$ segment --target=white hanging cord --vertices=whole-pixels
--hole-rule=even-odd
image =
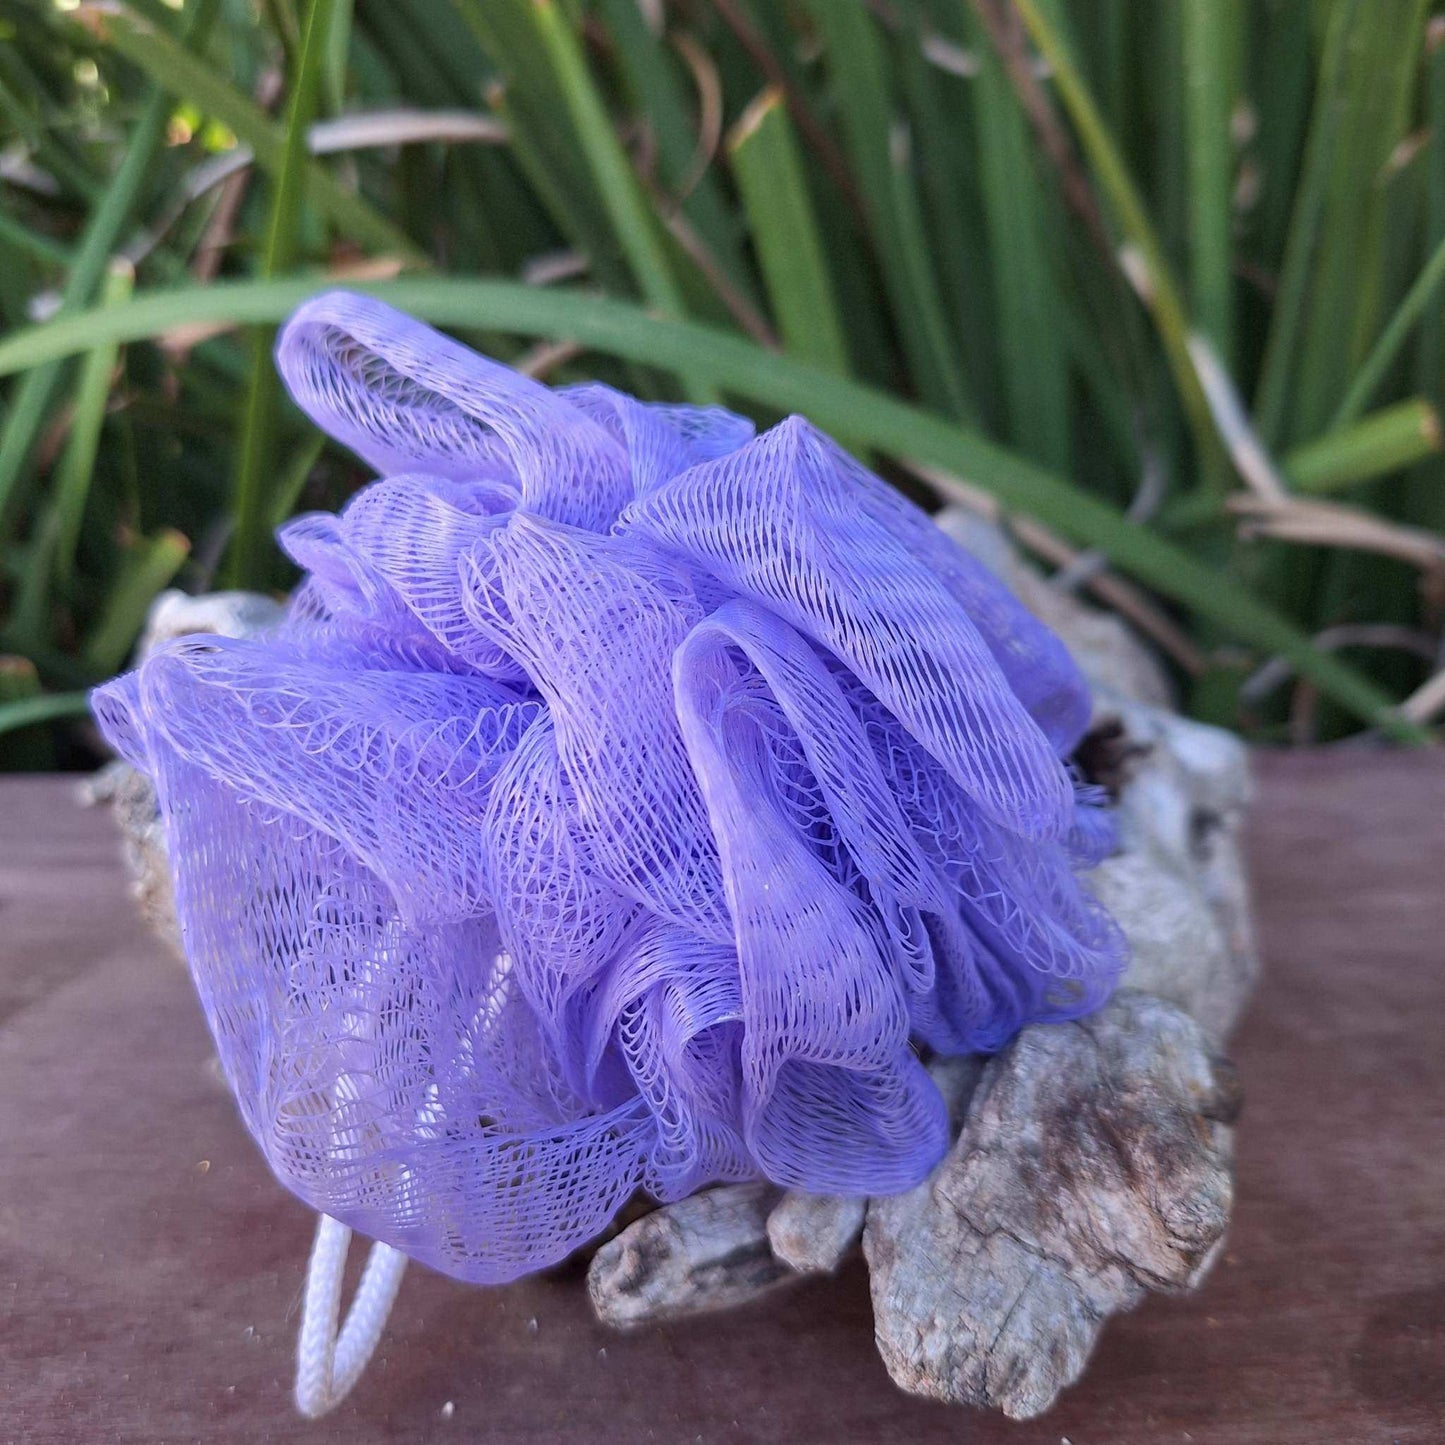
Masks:
[[[408,1257],[384,1243],[374,1243],[345,1322],[338,1328],[344,1271],[353,1231],[333,1218],[321,1213],[308,1266],[298,1341],[295,1405],[306,1418],[320,1418],[338,1405],[357,1383],[379,1341],[402,1280]]]

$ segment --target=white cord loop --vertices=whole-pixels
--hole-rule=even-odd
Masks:
[[[335,1408],[355,1386],[377,1346],[398,1291],[408,1258],[384,1243],[374,1243],[350,1309],[338,1332],[343,1277],[352,1231],[331,1216],[318,1215],[318,1226],[308,1266],[298,1342],[295,1405],[305,1418],[319,1418]]]

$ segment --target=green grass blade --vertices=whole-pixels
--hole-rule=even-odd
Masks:
[[[696,138],[691,105],[662,39],[651,31],[637,0],[598,0],[597,11],[609,31],[617,61],[633,99],[633,111],[642,117],[657,148],[657,167],[659,182],[674,196],[684,186],[691,187],[680,207],[735,286],[754,301],[753,282],[740,245],[741,229],[728,207],[715,170],[710,166],[697,175],[693,172]]]
[[[883,51],[865,5],[831,0],[808,0],[807,10],[819,32],[848,151],[866,207],[884,281],[915,390],[936,409],[962,418],[976,415],[949,332],[936,277],[921,238],[923,230],[919,200],[908,160],[909,141],[894,112]]]
[[[37,669],[33,661],[26,657],[0,654],[0,733],[7,731],[4,720],[8,709],[18,704],[33,706],[41,697],[41,686]],[[0,751],[0,771],[41,771],[53,768],[55,763],[52,739],[45,733],[37,729],[20,738],[9,740]]]
[[[273,362],[274,328],[260,327],[251,337],[251,374],[239,447],[233,513],[234,528],[227,572],[231,586],[256,587],[263,581],[270,544],[270,505],[267,494],[274,480],[276,441],[281,402],[279,383]],[[286,142],[274,187],[261,275],[269,278],[291,268],[296,261],[310,166],[305,137],[319,102],[326,55],[326,44],[334,19],[335,0],[310,0],[295,60],[286,115]]]
[[[1380,299],[1377,283],[1385,200],[1381,182],[1388,159],[1403,134],[1413,98],[1425,9],[1424,0],[1339,0],[1331,9],[1307,153],[1258,394],[1258,425],[1267,443],[1277,447],[1319,436],[1340,413]]]
[[[47,264],[69,267],[74,265],[74,254],[70,248],[41,233],[26,228],[4,210],[0,208],[0,241],[12,248],[24,251]]]
[[[1352,423],[1369,403],[1413,330],[1438,299],[1445,281],[1445,239],[1438,245],[1370,351],[1336,410],[1330,424],[1331,431]]]
[[[1069,460],[1069,365],[1064,333],[1058,321],[1061,306],[1048,247],[1045,196],[1035,171],[1030,128],[1000,57],[969,6],[970,32],[980,69],[973,82],[980,187],[988,236],[996,305],[995,329],[1003,377],[1009,441],[1054,469],[1067,469]]]
[[[540,204],[563,237],[588,258],[592,273],[600,283],[625,292],[632,290],[633,278],[588,169],[576,163],[581,141],[573,130],[559,80],[539,39],[531,0],[452,0],[453,6],[497,71],[485,90],[490,105],[508,124],[513,156]]]
[[[907,124],[901,121],[894,126],[889,149],[891,193],[889,197],[894,218],[896,259],[902,287],[917,300],[917,321],[924,343],[938,370],[934,374],[944,413],[975,423],[979,412],[969,390],[942,304],[913,168],[913,140]]]
[[[1192,0],[1178,8],[1183,29],[1184,92],[1187,145],[1188,219],[1191,295],[1196,326],[1209,338],[1225,369],[1233,370],[1234,315],[1232,245],[1233,207],[1233,150],[1230,128],[1236,90],[1242,16],[1239,0]]]
[[[1308,11],[1315,0],[1275,0],[1270,5],[1247,4],[1243,62],[1250,103],[1259,124],[1251,158],[1261,187],[1249,223],[1251,259],[1273,277],[1279,274],[1286,248],[1298,176],[1307,161],[1311,94],[1317,76],[1314,51],[1307,41],[1310,25]]]
[[[49,635],[52,580],[68,587],[75,573],[75,555],[89,496],[119,348],[115,342],[102,342],[86,354],[79,370],[67,440],[54,472],[54,486],[35,532],[28,563],[19,584],[5,635],[22,646],[32,646]],[[120,261],[111,264],[101,299],[103,307],[121,303],[132,295],[134,272],[128,262]]]
[[[127,9],[101,11],[97,17],[101,39],[140,68],[168,93],[191,103],[204,115],[221,123],[252,151],[257,167],[274,179],[280,175],[286,161],[287,139],[284,128],[271,120],[261,108],[174,37]],[[400,256],[412,263],[425,263],[425,258],[402,230],[376,212],[365,200],[346,189],[320,164],[309,159],[305,164],[307,192],[313,203],[347,237],[378,252]]]
[[[1001,428],[1003,401],[997,357],[997,328],[986,225],[979,197],[977,123],[971,98],[977,81],[942,70],[929,56],[938,41],[963,47],[962,32],[949,22],[962,22],[962,7],[935,1],[899,11],[901,30],[893,48],[901,93],[909,118],[931,258],[937,271],[940,292],[965,380],[965,390],[976,410],[974,425],[987,419],[992,430]]]
[[[1346,33],[1363,0],[1338,0],[1330,12],[1330,27],[1321,57],[1303,164],[1290,214],[1285,249],[1254,405],[1257,429],[1268,444],[1278,445],[1284,433],[1295,359],[1304,323],[1305,305],[1325,209],[1325,199],[1342,107],[1340,97]]]
[[[89,695],[86,691],[60,694],[50,694],[18,699],[0,704],[0,734],[5,734],[46,722],[86,715],[89,709]]]
[[[139,540],[123,565],[120,579],[112,590],[82,653],[84,663],[98,676],[109,676],[121,668],[144,625],[147,612],[156,595],[168,585],[189,555],[190,544],[187,538],[173,529],[165,529],[154,537]]]
[[[533,9],[540,40],[553,64],[586,161],[643,296],[663,316],[677,320],[685,314],[682,293],[671,266],[659,228],[586,65],[580,42],[554,0],[534,0]],[[695,400],[706,403],[717,399],[710,387],[685,370],[681,373],[685,391]]]
[[[769,87],[748,107],[727,139],[727,150],[760,264],[773,318],[786,350],[803,361],[843,375],[849,370],[847,345],[796,138],[782,91]]]
[[[1424,229],[1425,248],[1432,256],[1445,242],[1445,16],[1435,15],[1427,27],[1425,93],[1425,121],[1429,129],[1429,139],[1425,156],[1426,182]],[[1437,292],[1423,312],[1416,367],[1417,385],[1428,394],[1438,393],[1445,382],[1445,300]]]
[[[616,136],[610,118],[592,80],[578,39],[554,0],[535,0],[533,7],[540,43],[553,63],[572,124],[581,141],[582,153],[633,271],[642,295],[665,316],[677,317],[683,313],[681,293],[670,266],[660,234],[629,161]]]
[[[43,426],[61,376],[60,367],[41,367],[29,372],[18,384],[11,399],[0,434],[0,538],[3,538],[7,511],[14,502],[22,476],[36,440]]]
[[[97,203],[103,198],[104,185],[65,147],[58,144],[48,128],[39,123],[4,79],[0,77],[0,112],[33,151],[42,168],[55,177],[64,187],[89,204]],[[4,68],[9,48],[8,44],[0,48],[0,68]]]
[[[1445,16],[1436,14],[1427,24],[1424,94],[1424,118],[1429,137],[1424,158],[1426,173],[1423,245],[1428,256],[1445,244]],[[1414,389],[1421,395],[1438,397],[1445,393],[1445,298],[1438,290],[1421,315],[1414,361]],[[1404,516],[1412,522],[1445,533],[1445,462],[1437,458],[1419,467],[1406,484]]]
[[[57,526],[54,560],[56,579],[66,583],[73,573],[76,550],[97,456],[119,350],[115,343],[104,343],[92,349],[84,359],[77,382],[73,413],[67,445],[56,468],[54,502]],[[134,270],[127,261],[112,263],[100,303],[107,307],[128,302],[133,290]]]
[[[1399,717],[1387,696],[1345,663],[1320,650],[1279,614],[1178,547],[1127,521],[1118,511],[1042,468],[946,420],[873,389],[763,349],[739,337],[707,327],[651,317],[634,305],[589,295],[494,282],[431,278],[406,278],[354,287],[437,324],[575,341],[620,357],[675,371],[694,370],[721,389],[773,409],[794,410],[885,454],[930,466],[986,489],[1010,508],[1036,517],[1076,543],[1099,549],[1119,568],[1247,645],[1282,656],[1352,714],[1405,741],[1427,741],[1427,731]],[[0,340],[0,375],[76,354],[106,340],[125,341],[154,336],[183,321],[278,322],[326,283],[314,277],[282,281],[227,283],[150,293],[121,306],[65,317]]]
[[[323,84],[325,110],[332,115],[340,114],[345,106],[351,36],[354,20],[354,0],[335,0],[324,43]]]
[[[1290,452],[1280,464],[1287,479],[1301,491],[1317,493],[1334,491],[1406,468],[1442,450],[1442,422],[1435,407],[1420,397],[1388,407]]]
[[[314,432],[306,437],[282,468],[279,481],[271,497],[270,526],[273,531],[281,526],[292,517],[312,472],[325,449],[327,437],[319,432]]]
[[[1189,355],[1188,340],[1191,328],[1182,293],[1165,256],[1154,227],[1130,172],[1056,26],[1049,21],[1039,0],[1013,0],[1036,46],[1052,69],[1054,82],[1118,225],[1144,273],[1143,295],[1165,350],[1177,391],[1191,427],[1207,486],[1220,491],[1227,475],[1224,449],[1213,424],[1209,407]]]

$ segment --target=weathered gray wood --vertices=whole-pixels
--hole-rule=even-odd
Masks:
[[[832,1273],[855,1249],[861,1238],[867,1206],[867,1198],[788,1191],[767,1219],[767,1235],[773,1255],[781,1262],[800,1273]]]
[[[588,1288],[595,1312],[602,1323],[624,1329],[651,1322],[737,1306],[757,1298],[799,1278],[797,1274],[773,1256],[769,1243],[767,1221],[782,1192],[770,1185],[755,1183],[713,1188],[657,1210],[634,1222],[598,1250],[588,1271]]]
[[[1122,849],[1091,874],[1092,887],[1123,928],[1132,950],[1125,985],[1148,990],[1179,1005],[1203,1024],[1215,1042],[1222,1042],[1235,1025],[1260,972],[1241,848],[1244,817],[1251,790],[1246,751],[1235,736],[1111,693],[1103,693],[1098,706],[1120,731],[1115,745],[1124,752],[1115,797]]]
[[[163,826],[159,815],[155,789],[149,778],[118,759],[88,778],[79,791],[82,801],[90,806],[109,805],[122,837],[122,854],[133,895],[143,918],[177,955],[181,956],[181,942]]]
[[[1038,1415],[1081,1373],[1106,1318],[1134,1306],[1147,1290],[1182,1290],[1199,1282],[1218,1252],[1232,1207],[1231,1129],[1239,1099],[1232,1068],[1217,1058],[1203,1029],[1179,1009],[1147,994],[1125,990],[1100,1012],[1075,1024],[1031,1027],[984,1070],[958,1143],[930,1180],[907,1194],[870,1202],[863,1243],[870,1270],[878,1348],[895,1382],[911,1393],[1001,1410],[1018,1419]]]

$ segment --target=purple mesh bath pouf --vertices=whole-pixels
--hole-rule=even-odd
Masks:
[[[291,521],[280,542],[307,574],[279,631],[266,639],[181,638],[94,696],[105,736],[158,786],[187,957],[241,1114],[279,1179],[315,1209],[446,1273],[474,1282],[501,1282],[550,1264],[599,1232],[638,1188],[669,1202],[714,1181],[760,1178],[813,1191],[884,1195],[917,1184],[946,1151],[946,1110],[918,1055],[998,1049],[1026,1022],[1073,1018],[1099,1006],[1121,970],[1121,936],[1075,875],[1110,847],[1109,819],[1064,763],[1087,725],[1088,691],[1060,641],[914,507],[798,416],[762,434],[728,411],[642,403],[600,384],[549,390],[375,301],[333,293],[302,306],[280,337],[278,366],[301,408],[382,474],[341,511]]]

